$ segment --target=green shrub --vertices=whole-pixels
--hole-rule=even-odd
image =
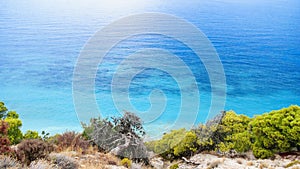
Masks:
[[[23,137],[23,139],[41,139],[41,138],[38,133],[37,131],[27,130]]]
[[[9,128],[8,129],[8,135],[9,139],[12,144],[17,144],[22,140],[23,136],[22,131],[21,133],[20,127],[22,126],[22,122],[19,118],[19,115],[14,111],[9,111],[7,114],[6,118],[3,120],[8,123]]]
[[[121,160],[121,165],[126,167],[129,168],[131,167],[132,163],[132,161],[127,158],[125,158]]]
[[[41,140],[37,139],[30,139],[28,140],[24,140],[18,145],[16,155],[19,160],[24,164],[28,165],[33,161],[37,159],[43,158],[47,157],[50,152],[53,151],[53,147],[47,143]]]
[[[184,137],[174,148],[174,155],[177,156],[181,157],[184,156],[184,157],[188,156],[192,156],[197,150],[199,146],[198,139],[196,135],[193,131],[190,131],[186,133]]]
[[[45,141],[52,145],[56,145],[54,146],[58,145],[58,139],[57,139],[60,135],[61,134],[56,134],[54,135],[49,137],[45,140],[43,141]]]
[[[81,123],[84,130],[82,133],[83,138],[85,138],[87,140],[91,140],[91,136],[94,130],[94,126],[98,123],[96,122],[102,121],[98,118],[99,119],[95,118],[91,118],[93,119],[90,119],[90,123],[89,125],[84,123]]]
[[[0,119],[3,119],[6,115],[7,110],[8,110],[3,102],[0,102]]]
[[[235,150],[240,153],[252,150],[255,157],[260,158],[268,158],[274,155],[274,153],[285,152],[291,151],[292,149],[296,149],[300,150],[300,106],[290,106],[290,107],[275,111],[251,118],[244,115],[238,115],[232,111],[228,111],[217,116],[205,124],[200,124],[197,128],[187,131],[184,129],[178,130],[174,130],[164,135],[160,140],[152,141],[146,143],[147,148],[159,154],[166,159],[172,159],[184,156],[190,156],[196,152],[217,150],[221,150],[221,152],[226,152],[231,150]]]
[[[256,146],[254,143],[254,146],[252,148],[253,153],[256,158],[260,158],[265,159],[273,156],[274,154],[272,150],[271,149],[267,149],[261,148],[260,144],[259,146]]]
[[[11,144],[18,144],[22,139],[23,135],[20,129],[21,125],[22,127],[22,122],[19,118],[19,116],[15,111],[11,111],[7,112],[8,110],[3,102],[0,102],[0,120],[4,120],[8,125],[7,135],[8,135],[9,140]]]
[[[173,159],[177,157],[174,153],[174,148],[179,144],[181,140],[183,140],[187,132],[185,129],[181,129],[177,130],[173,130],[169,133],[166,134],[159,140],[147,142],[146,145],[148,149],[155,152],[155,153],[160,154],[163,158],[168,159]],[[177,152],[180,153],[184,151],[182,149],[178,149]]]
[[[220,125],[218,126],[219,134],[220,132],[223,137],[219,140],[221,141],[216,147],[223,152],[225,152],[233,149],[237,151],[238,152],[245,152],[251,149],[251,144],[252,146],[251,139],[251,135],[248,129],[248,125],[251,120],[250,118],[244,115],[238,115],[233,111],[227,111],[225,115],[222,119]]]
[[[179,165],[178,164],[174,164],[170,166],[169,169],[178,169],[179,167]]]
[[[248,116],[242,115],[238,115],[233,111],[227,111],[222,119],[220,124],[220,128],[224,133],[229,134],[241,133],[247,130],[248,126],[248,125],[251,120]]]
[[[274,153],[291,151],[291,149],[296,148],[300,150],[300,106],[289,106],[291,107],[281,109],[281,110],[272,111],[259,116],[256,116],[249,124],[253,137],[253,152],[256,158],[267,158],[273,156]]]
[[[252,145],[251,140],[250,141],[251,136],[249,132],[245,132],[241,133],[237,133],[225,138],[225,141],[218,144],[218,149],[222,152],[227,152],[231,150],[235,150],[240,153],[249,151],[251,149]]]
[[[43,131],[42,130],[41,135],[42,140],[47,141],[48,140],[50,136],[49,137],[50,133],[45,133],[47,132]]]
[[[216,144],[220,142],[223,138],[224,136],[219,132],[218,128],[218,124],[214,124],[208,125],[200,124],[197,128],[193,129],[193,130],[197,136],[199,146],[198,149],[199,152],[204,151],[208,151],[215,150]]]

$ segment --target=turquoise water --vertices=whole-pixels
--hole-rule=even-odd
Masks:
[[[23,130],[32,129],[40,131],[44,130],[53,133],[68,130],[81,130],[79,121],[75,112],[72,96],[72,86],[73,70],[81,50],[89,38],[97,31],[113,21],[128,15],[146,12],[159,12],[171,14],[195,24],[209,39],[216,49],[223,65],[226,76],[227,88],[227,96],[224,110],[232,109],[239,113],[251,116],[295,104],[300,104],[300,47],[300,2],[296,0],[260,1],[247,0],[241,2],[237,0],[194,0],[186,2],[177,0],[171,2],[155,0],[151,1],[137,0],[100,2],[93,0],[72,2],[67,0],[56,0],[49,2],[42,2],[34,0],[22,1],[0,1],[0,20],[0,100],[4,101],[9,109],[18,111],[23,122]],[[198,60],[193,51],[183,44],[175,40],[163,36],[153,35],[139,35],[123,41],[114,48],[104,59],[103,64],[99,65],[97,76],[95,80],[96,88],[95,92],[98,105],[103,116],[119,115],[114,105],[110,89],[113,72],[127,55],[145,47],[160,48],[165,49],[177,55],[186,62],[195,75],[200,93],[200,106],[197,122],[205,121],[211,100],[209,78],[202,62]],[[162,90],[168,99],[165,110],[152,124],[166,128],[176,120],[181,103],[179,90],[175,80],[168,73],[153,69],[148,69],[136,76],[132,81],[130,88],[130,96],[132,103],[142,117],[148,116],[140,112],[148,110],[150,106],[148,95],[155,88]],[[186,108],[195,104],[198,100],[191,100]],[[149,121],[148,129],[150,133],[154,130]],[[161,102],[157,96],[156,103]]]

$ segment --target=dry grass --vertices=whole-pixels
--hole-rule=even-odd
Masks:
[[[299,166],[295,166],[291,169],[300,169],[300,167]]]
[[[248,161],[247,164],[247,166],[253,166],[254,164],[254,162],[252,161]]]
[[[236,162],[239,164],[243,164],[243,160],[241,158],[237,158],[239,159],[236,159]]]
[[[55,135],[57,136],[53,137],[52,141],[51,141],[55,147],[56,152],[65,151],[75,151],[79,152],[83,154],[87,154],[89,153],[88,151],[90,147],[90,145],[89,141],[84,139],[81,134],[76,133],[73,131],[68,131],[60,135]]]
[[[218,167],[218,164],[219,166],[222,162],[223,164],[223,161],[219,159],[217,160],[216,160],[210,163],[208,163],[208,165],[207,169],[212,169]]]
[[[109,168],[105,165],[98,163],[84,163],[80,165],[79,168],[80,169],[105,169]]]
[[[86,169],[102,169],[109,168],[105,166],[112,165],[120,165],[120,159],[113,155],[108,153],[107,154],[103,153],[100,153],[95,151],[90,154],[88,154],[82,155],[81,153],[73,151],[66,151],[58,153],[61,154],[74,158],[78,163],[79,164],[79,168]]]
[[[0,155],[0,169],[4,168],[4,169],[8,168],[6,169],[10,169],[19,168],[21,166],[19,162],[15,159],[7,156],[4,156]]]
[[[293,161],[286,165],[285,168],[291,167],[295,165],[300,164],[300,161],[296,160],[294,161]]]
[[[259,166],[260,169],[267,168],[268,168],[268,164],[266,162],[262,162]]]
[[[49,161],[45,160],[39,160],[31,162],[30,167],[29,165],[29,169],[54,169],[55,167],[53,163],[52,165]]]

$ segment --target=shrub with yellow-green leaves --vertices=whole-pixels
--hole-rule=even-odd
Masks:
[[[233,111],[229,111],[212,120],[205,124],[201,124],[196,128],[192,129],[191,131],[187,131],[184,129],[174,130],[169,133],[164,135],[162,139],[146,143],[147,148],[159,154],[166,159],[172,159],[184,156],[187,157],[192,155],[195,153],[203,151],[210,151],[219,150],[222,152],[226,152],[231,150],[235,150],[240,153],[252,150],[255,157],[260,158],[267,158],[271,157],[276,153],[292,151],[294,149],[300,150],[300,106],[292,106],[278,110],[251,118],[244,115],[238,115]]]
[[[0,102],[0,119],[3,119],[6,115],[7,110],[8,110],[3,102]]]
[[[19,118],[19,115],[14,111],[8,111],[8,110],[3,102],[0,102],[0,120],[4,120],[4,122],[6,122],[8,126],[7,133],[8,138],[10,142],[10,144],[16,144],[20,142],[22,140],[23,136],[22,131],[21,133],[20,127],[22,126],[22,122]]]
[[[238,152],[245,152],[251,149],[251,136],[248,130],[248,125],[251,120],[250,118],[244,115],[238,115],[233,111],[228,111],[222,119],[220,124],[218,127],[218,131],[223,137],[216,147],[217,148],[223,152],[225,152],[233,149],[237,151]]]
[[[127,158],[123,158],[121,161],[121,165],[126,167],[129,168],[131,167],[132,163],[132,161],[131,160]]]
[[[218,124],[213,123],[213,124],[210,125],[200,124],[197,128],[193,129],[197,136],[199,146],[198,148],[198,152],[214,150],[216,146],[216,144],[220,142],[223,138],[222,133],[219,132],[218,128]]]
[[[280,110],[272,111],[256,117],[248,124],[251,129],[251,133],[253,136],[253,145],[252,149],[255,156],[259,158],[267,158],[271,156],[275,153],[282,152],[286,152],[290,151],[294,148],[300,149],[300,107],[294,105]]]
[[[188,131],[180,142],[174,148],[174,155],[177,156],[192,156],[197,150],[199,146],[199,141],[196,134],[192,131]]]
[[[176,158],[176,155],[174,153],[174,149],[184,137],[187,131],[184,129],[180,129],[178,130],[172,130],[171,132],[164,135],[163,136],[160,140],[157,140],[148,142],[145,144],[148,149],[155,152],[155,153],[160,154],[163,158],[168,159],[172,159]]]
[[[22,122],[19,118],[19,115],[14,111],[9,111],[7,114],[6,118],[3,120],[8,123],[9,128],[8,129],[8,136],[11,143],[12,144],[17,144],[22,140],[23,136],[22,131],[21,133],[20,127],[22,126]]]
[[[173,130],[169,133],[164,135],[161,140],[147,142],[146,145],[148,149],[153,151],[158,154],[160,154],[163,158],[172,160],[173,159],[181,157],[189,157],[193,155],[199,148],[199,140],[197,137],[196,133],[193,131],[187,131],[184,129],[181,129],[177,130]]]
[[[40,137],[37,131],[27,130],[25,134],[23,135],[23,139],[41,139],[41,135]]]

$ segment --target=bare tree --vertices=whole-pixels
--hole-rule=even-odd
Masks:
[[[126,111],[123,117],[115,117],[110,121],[107,119],[102,120],[100,119],[94,119],[92,123],[93,127],[93,130],[90,135],[91,138],[98,147],[107,152],[110,152],[118,156],[123,157],[127,157],[134,160],[148,162],[148,155],[147,150],[143,142],[143,137],[145,134],[144,128],[143,128],[141,119],[134,114]]]

